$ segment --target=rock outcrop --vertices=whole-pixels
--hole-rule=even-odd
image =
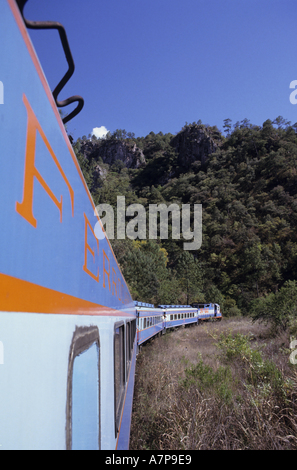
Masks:
[[[178,164],[188,170],[189,170],[193,162],[200,161],[203,168],[210,154],[212,154],[217,148],[217,143],[214,139],[210,130],[206,127],[199,125],[191,125],[188,126],[173,138],[170,143],[175,149],[178,155]]]
[[[85,158],[98,160],[100,157],[103,162],[111,165],[118,161],[122,161],[126,167],[136,169],[140,167],[141,165],[146,163],[144,155],[141,149],[136,146],[135,142],[129,142],[121,140],[111,140],[101,141],[99,145],[97,141],[83,141],[81,144],[80,153],[82,153]]]

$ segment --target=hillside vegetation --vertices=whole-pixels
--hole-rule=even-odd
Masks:
[[[78,139],[73,146],[96,204],[109,203],[116,209],[117,196],[125,196],[126,204],[139,203],[148,209],[149,204],[167,203],[190,204],[193,216],[194,204],[203,204],[203,239],[201,248],[196,251],[183,251],[183,240],[147,240],[111,240],[116,255],[134,298],[155,303],[189,303],[195,301],[219,302],[225,315],[245,314],[253,307],[256,312],[259,299],[272,301],[281,288],[291,286],[293,295],[296,291],[297,263],[297,128],[280,117],[274,121],[268,120],[261,126],[255,126],[245,120],[233,126],[229,118],[224,121],[224,135],[218,129],[199,122],[185,125],[177,135],[151,133],[145,137],[137,137],[120,129],[98,141],[95,137]]]

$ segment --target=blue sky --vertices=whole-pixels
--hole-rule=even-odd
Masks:
[[[68,130],[75,138],[90,134],[94,128],[104,126],[112,132],[119,128],[143,137],[150,132],[178,133],[186,122],[191,123],[200,119],[204,124],[217,125],[222,131],[224,118],[231,118],[233,123],[247,118],[254,124],[262,125],[266,119],[274,119],[280,115],[294,124],[297,120],[297,106],[290,103],[290,82],[297,79],[297,26],[296,19],[297,5],[296,0],[83,0],[30,0],[24,11],[29,20],[57,20],[65,26],[76,66],[75,74],[59,98],[63,99],[74,94],[83,95],[85,106],[81,113],[68,124]],[[55,86],[68,68],[60,46],[57,32],[29,31],[51,88]]]

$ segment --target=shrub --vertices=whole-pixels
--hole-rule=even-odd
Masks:
[[[232,377],[231,370],[227,367],[220,366],[215,372],[211,366],[205,365],[201,359],[198,363],[185,369],[186,378],[182,382],[183,387],[188,389],[193,387],[201,393],[209,392],[228,404],[230,404],[232,400]]]
[[[280,330],[285,331],[296,320],[297,314],[297,281],[287,281],[277,294],[272,293],[264,298],[257,299],[252,302],[251,311],[251,315],[254,321],[258,320],[267,323],[271,323],[274,332],[276,333]]]
[[[252,349],[249,343],[250,339],[249,335],[243,335],[239,333],[233,336],[231,332],[227,334],[221,334],[218,341],[218,346],[223,352],[223,358],[230,362],[236,359],[241,362],[245,372],[247,382],[260,391],[263,390],[267,396],[268,391],[269,392],[274,394],[281,398],[285,399],[290,387],[289,381],[284,379],[282,372],[278,369],[275,363],[267,359],[263,359],[261,352],[257,349]]]

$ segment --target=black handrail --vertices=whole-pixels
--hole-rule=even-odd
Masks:
[[[68,65],[68,70],[64,76],[53,91],[52,93],[57,107],[64,107],[74,102],[78,102],[77,107],[68,115],[62,119],[64,124],[65,124],[77,115],[82,109],[84,105],[84,101],[82,97],[78,95],[76,95],[62,101],[58,101],[58,96],[61,91],[74,73],[75,66],[69,45],[65,29],[64,29],[63,25],[57,22],[45,21],[47,22],[34,21],[30,21],[25,18],[23,11],[24,7],[28,0],[16,0],[23,18],[25,24],[27,28],[32,29],[54,29],[58,30],[65,55]]]

